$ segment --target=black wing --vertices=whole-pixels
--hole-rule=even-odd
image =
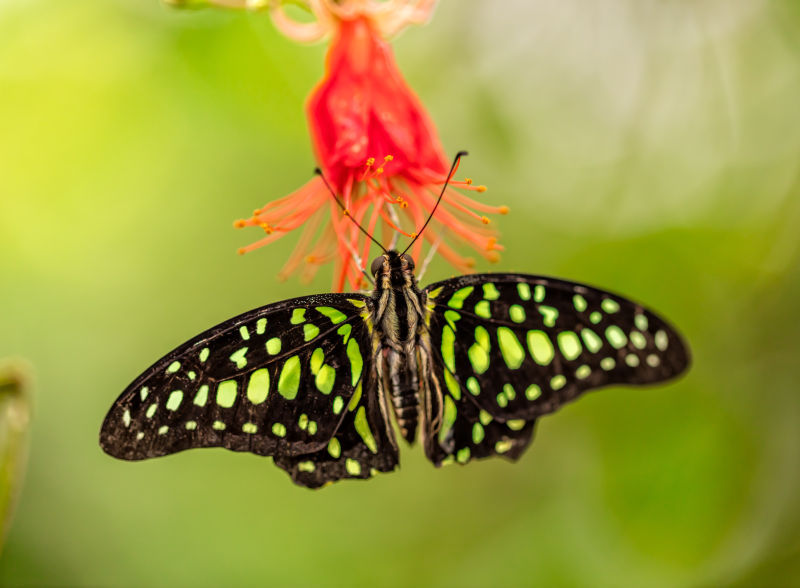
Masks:
[[[397,463],[397,453],[380,412],[374,411],[369,395],[360,393],[374,370],[368,298],[355,294],[332,294],[299,298],[269,305],[235,317],[199,335],[162,358],[129,385],[108,412],[99,435],[104,452],[121,459],[140,460],[198,447],[218,447],[276,457],[276,463],[287,470],[297,483],[314,487],[341,477],[365,477],[346,459],[361,459],[358,469],[388,471]],[[366,448],[370,457],[354,457],[334,450],[337,443],[348,443],[354,453]],[[308,461],[323,465],[329,460],[328,474],[307,477]],[[320,451],[327,455],[326,461],[319,457]]]
[[[434,362],[434,376],[442,380],[444,425],[448,424],[447,411],[448,395],[457,416],[450,419],[452,434],[438,430],[439,443],[428,451],[435,464],[467,446],[474,457],[476,450],[475,439],[481,439],[483,453],[517,457],[530,441],[534,418],[550,413],[586,391],[614,384],[649,384],[671,379],[686,370],[690,362],[688,349],[677,331],[656,314],[622,297],[589,286],[551,278],[516,274],[469,275],[427,286],[429,329],[433,351],[440,363]],[[470,429],[479,433],[469,436]]]

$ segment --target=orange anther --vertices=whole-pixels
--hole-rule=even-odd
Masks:
[[[475,265],[475,260],[472,258],[465,258],[464,261],[464,265],[468,268],[473,268]]]
[[[246,226],[246,221],[242,219],[239,219],[233,222],[235,228],[242,228]]]
[[[367,166],[371,166],[374,164],[375,160],[373,157],[371,157],[367,159],[366,164]]]
[[[383,167],[380,167],[376,169],[376,174],[382,174],[384,171]]]
[[[509,207],[504,205],[499,207],[498,212],[503,215],[504,215],[508,214],[509,210]]]
[[[253,216],[257,216],[261,214],[261,209],[255,209],[253,212]]]
[[[394,157],[393,155],[388,155],[384,157],[384,161],[386,162],[391,161],[395,158]]]
[[[481,220],[482,223],[486,225],[490,223],[490,219],[488,217],[484,216],[482,216],[480,220]]]
[[[492,251],[495,247],[497,243],[497,239],[493,237],[491,237],[487,240],[486,249],[488,251]]]
[[[465,180],[464,180],[467,185],[471,185],[473,182],[474,181],[470,178],[465,178]]]
[[[408,208],[408,202],[403,200],[403,201],[400,202],[400,207],[404,209],[407,208]]]
[[[500,259],[500,255],[496,252],[492,251],[487,256],[488,261],[491,263],[497,263]]]
[[[479,192],[484,192],[488,189],[487,188],[485,185],[481,185],[475,188]]]
[[[239,248],[238,250],[238,254],[240,255],[244,255],[246,253],[246,249],[244,248]]]

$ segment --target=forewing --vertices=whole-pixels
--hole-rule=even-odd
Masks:
[[[346,409],[372,360],[363,352],[371,346],[367,321],[369,300],[364,296],[332,294],[299,298],[262,307],[229,320],[183,344],[150,367],[123,392],[107,414],[100,433],[100,446],[111,456],[129,460],[140,460],[198,447],[219,447],[265,455],[292,455],[317,451],[326,446],[347,414]]]
[[[497,420],[531,419],[549,413],[588,390],[614,384],[650,384],[670,379],[685,371],[689,364],[688,349],[677,331],[653,312],[620,296],[581,284],[544,277],[515,274],[486,274],[466,276],[433,284],[424,290],[428,293],[428,326],[434,351],[442,360],[442,378],[451,396],[462,394]]]

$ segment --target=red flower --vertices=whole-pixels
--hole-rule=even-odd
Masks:
[[[325,76],[310,95],[306,106],[314,149],[323,172],[353,218],[372,235],[381,227],[381,235],[375,237],[388,246],[396,231],[412,237],[433,208],[449,169],[449,159],[442,147],[431,119],[400,73],[389,45],[381,33],[395,32],[410,20],[419,21],[431,11],[433,2],[349,0],[308,2],[319,20],[311,25],[291,23],[278,7],[272,13],[277,25],[289,35],[309,40],[331,28],[334,35],[327,55]],[[268,244],[306,223],[297,248],[280,273],[283,278],[300,268],[304,278],[311,278],[319,266],[332,260],[336,265],[334,291],[362,286],[362,270],[369,261],[370,241],[340,211],[320,177],[315,177],[300,189],[255,211],[251,218],[235,222],[236,227],[259,226],[268,234],[263,238],[239,250],[241,254]],[[446,241],[464,242],[489,261],[496,261],[501,248],[485,213],[506,213],[508,208],[491,206],[475,201],[456,189],[483,192],[485,187],[452,180],[430,226],[410,251],[416,260],[421,256],[425,241],[461,272],[468,272],[475,262],[459,254]]]

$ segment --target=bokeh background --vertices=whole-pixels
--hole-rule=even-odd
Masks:
[[[314,165],[301,104],[321,72],[325,45],[298,46],[278,35],[266,16],[218,11],[177,11],[152,0],[0,0],[0,356],[26,357],[36,370],[36,402],[27,482],[0,565],[3,586],[701,586],[800,585],[800,5],[794,0],[632,0],[442,1],[431,24],[406,31],[394,44],[401,67],[437,122],[446,150],[470,149],[461,171],[488,185],[487,200],[513,208],[499,223],[508,251],[494,269],[555,275],[601,285],[646,302],[681,326],[694,350],[695,364],[686,378],[663,387],[598,391],[540,421],[536,441],[520,462],[491,461],[434,469],[417,448],[402,451],[402,470],[364,483],[344,482],[315,493],[295,486],[269,459],[217,450],[196,451],[132,465],[103,455],[96,441],[103,415],[123,388],[156,358],[198,332],[240,312],[269,302],[330,288],[330,269],[310,284],[275,279],[295,236],[241,258],[235,250],[259,235],[232,229],[233,220],[306,182]],[[426,282],[450,275],[451,269],[437,261]]]

